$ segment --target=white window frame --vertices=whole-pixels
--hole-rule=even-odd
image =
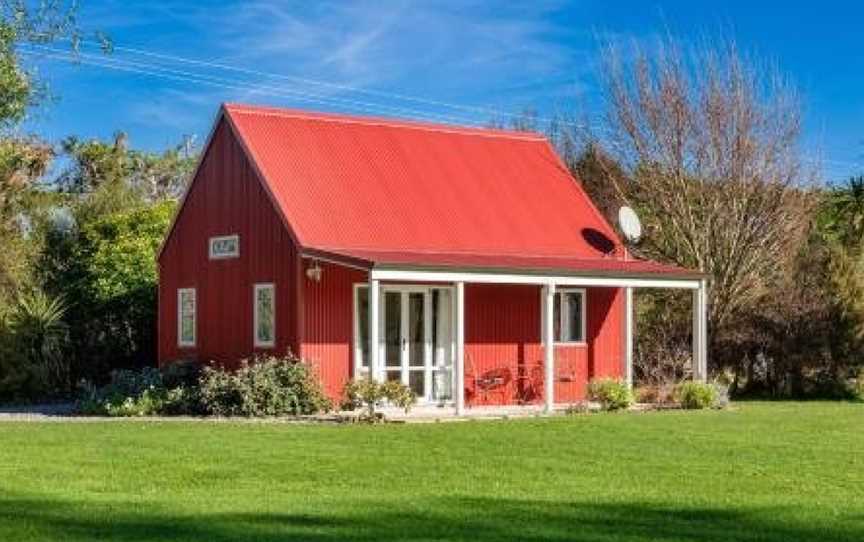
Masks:
[[[368,374],[370,369],[369,365],[369,361],[362,358],[363,350],[361,343],[360,319],[359,314],[359,291],[365,288],[368,292],[368,284],[364,283],[355,283],[353,290],[353,333],[354,339],[353,343],[354,349],[354,360],[361,360],[356,365],[361,373],[360,375],[354,375],[355,378]],[[367,364],[363,365],[364,360]]]
[[[240,254],[240,242],[238,233],[231,235],[210,237],[208,243],[208,251],[209,259],[213,260],[238,258]],[[217,242],[232,240],[235,241],[236,251],[229,253],[222,253],[220,254],[214,253],[214,246]]]
[[[570,294],[575,293],[580,294],[582,298],[581,313],[581,335],[582,339],[579,341],[563,341],[555,340],[554,344],[564,346],[587,346],[587,313],[588,297],[586,288],[562,287],[557,287],[555,293],[556,299],[560,299],[561,309],[559,316],[559,328],[563,334],[565,327],[565,320],[564,299],[563,294]],[[542,338],[545,321],[545,309],[542,313],[540,335]],[[545,298],[541,288],[541,307],[545,306]]]
[[[271,348],[275,347],[276,337],[276,312],[277,308],[275,287],[275,283],[255,283],[253,290],[253,343],[255,348]],[[258,293],[262,290],[270,290],[272,297],[272,306],[271,323],[272,335],[271,339],[267,341],[261,340],[258,334],[260,319],[258,301]]]
[[[179,288],[177,296],[177,343],[179,347],[184,348],[195,347],[197,339],[197,293],[195,288]],[[192,298],[192,336],[191,340],[184,340],[183,333],[183,298],[184,294],[191,294]]]

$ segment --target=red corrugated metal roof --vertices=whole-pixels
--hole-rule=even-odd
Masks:
[[[302,248],[346,255],[377,263],[557,269],[558,264],[573,270],[613,270],[636,265],[651,273],[680,274],[682,270],[648,262],[627,262],[604,254],[591,239],[605,236],[622,254],[620,241],[543,137],[532,133],[490,130],[239,105],[225,105],[226,114],[247,149]]]

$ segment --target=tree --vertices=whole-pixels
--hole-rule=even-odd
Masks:
[[[48,287],[53,292],[63,293],[70,307],[67,318],[72,343],[75,375],[96,380],[104,378],[112,368],[150,366],[155,359],[157,277],[156,254],[168,227],[176,205],[172,200],[153,205],[144,205],[101,216],[91,221],[80,223],[77,229],[56,237],[51,244],[55,257],[47,263],[55,267],[48,280]]]
[[[824,198],[817,217],[817,221],[822,240],[830,254],[830,279],[838,306],[852,328],[854,336],[859,342],[864,341],[864,176],[850,178],[845,184],[830,188]]]
[[[53,157],[51,146],[35,137],[26,137],[14,132],[31,107],[38,104],[46,95],[40,78],[22,62],[18,51],[21,44],[44,44],[60,39],[70,39],[73,54],[82,35],[76,23],[77,3],[52,0],[37,2],[21,0],[11,0],[0,3],[0,248],[0,313],[10,311],[19,292],[32,287],[32,264],[37,245],[30,240],[32,205],[42,200],[33,197],[31,188],[44,175]],[[107,39],[98,35],[100,41],[107,45]]]
[[[611,143],[607,151],[625,169],[626,177],[609,176],[609,180],[626,201],[641,213],[647,230],[643,249],[649,256],[707,272],[711,277],[709,325],[715,338],[734,317],[751,311],[771,292],[798,253],[806,237],[813,200],[798,153],[801,111],[795,89],[775,72],[740,54],[733,43],[724,43],[719,49],[704,47],[687,52],[672,38],[666,37],[650,53],[636,46],[629,56],[610,44],[603,55],[603,71],[608,109],[607,115]]]
[[[32,198],[28,190],[33,181],[43,175],[49,165],[53,154],[50,147],[35,139],[21,138],[0,138],[0,245],[4,248],[0,252],[0,312],[10,309],[18,292],[27,287],[32,281],[32,269],[37,253],[38,245],[28,238],[28,212]]]
[[[131,200],[139,199],[150,202],[156,202],[168,199],[178,199],[185,188],[196,162],[194,148],[189,141],[161,153],[151,153],[128,148],[128,136],[118,131],[112,143],[97,140],[83,141],[74,136],[66,139],[61,143],[62,151],[71,159],[72,165],[58,178],[58,184],[65,190],[74,194],[94,194],[101,188],[109,192],[114,205],[122,207]]]

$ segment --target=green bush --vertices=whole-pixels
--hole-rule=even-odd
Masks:
[[[239,381],[233,374],[220,367],[204,367],[199,383],[199,390],[202,406],[207,413],[219,416],[243,416],[243,395]]]
[[[591,400],[599,403],[603,411],[613,411],[627,408],[633,403],[633,399],[631,391],[625,382],[618,380],[606,378],[600,379],[592,379],[588,386],[588,395]]]
[[[721,397],[717,387],[713,384],[694,381],[685,381],[676,386],[674,396],[683,409],[699,409],[714,408],[720,406],[719,402]]]
[[[190,360],[178,360],[163,365],[160,369],[162,380],[166,388],[171,389],[179,387],[193,387],[197,386],[202,372],[202,367],[200,363]]]
[[[189,415],[210,414],[220,416],[277,416],[311,414],[329,409],[330,405],[317,380],[307,365],[292,357],[261,357],[242,362],[240,370],[233,372],[212,365],[200,370],[190,362],[179,362],[166,365],[162,369],[146,368],[139,371],[123,370],[114,371],[108,384],[100,388],[85,383],[81,387],[78,409],[82,414],[114,416]]]
[[[63,352],[68,342],[68,329],[65,321],[67,306],[61,297],[53,297],[38,290],[20,294],[16,304],[0,313],[0,402],[11,401],[41,401],[60,397],[67,398],[71,388],[69,363]]]
[[[84,382],[80,387],[81,392],[78,403],[78,412],[87,415],[118,416],[191,415],[203,413],[198,392],[197,386],[175,386],[167,387],[160,371],[154,368],[145,368],[139,371],[127,370],[112,371],[110,383],[98,388]]]
[[[369,378],[362,378],[349,381],[346,385],[343,393],[345,398],[344,406],[350,410],[361,408],[365,409],[360,418],[364,421],[375,422],[384,418],[375,409],[386,401],[392,405],[404,409],[406,414],[416,402],[416,397],[412,390],[400,382],[396,381],[379,382]]]
[[[278,416],[311,414],[328,410],[331,404],[323,392],[318,380],[308,366],[295,357],[260,356],[251,360],[244,360],[239,370],[233,373],[222,368],[213,366],[204,369],[200,379],[200,395],[202,404],[206,412],[221,416]]]

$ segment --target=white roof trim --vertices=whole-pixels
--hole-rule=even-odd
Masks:
[[[561,286],[604,287],[670,288],[675,289],[699,289],[701,279],[661,278],[637,278],[598,276],[564,276],[494,273],[483,273],[386,269],[374,269],[370,270],[370,280],[395,281],[488,283],[499,284],[521,284],[542,285],[553,284]]]

